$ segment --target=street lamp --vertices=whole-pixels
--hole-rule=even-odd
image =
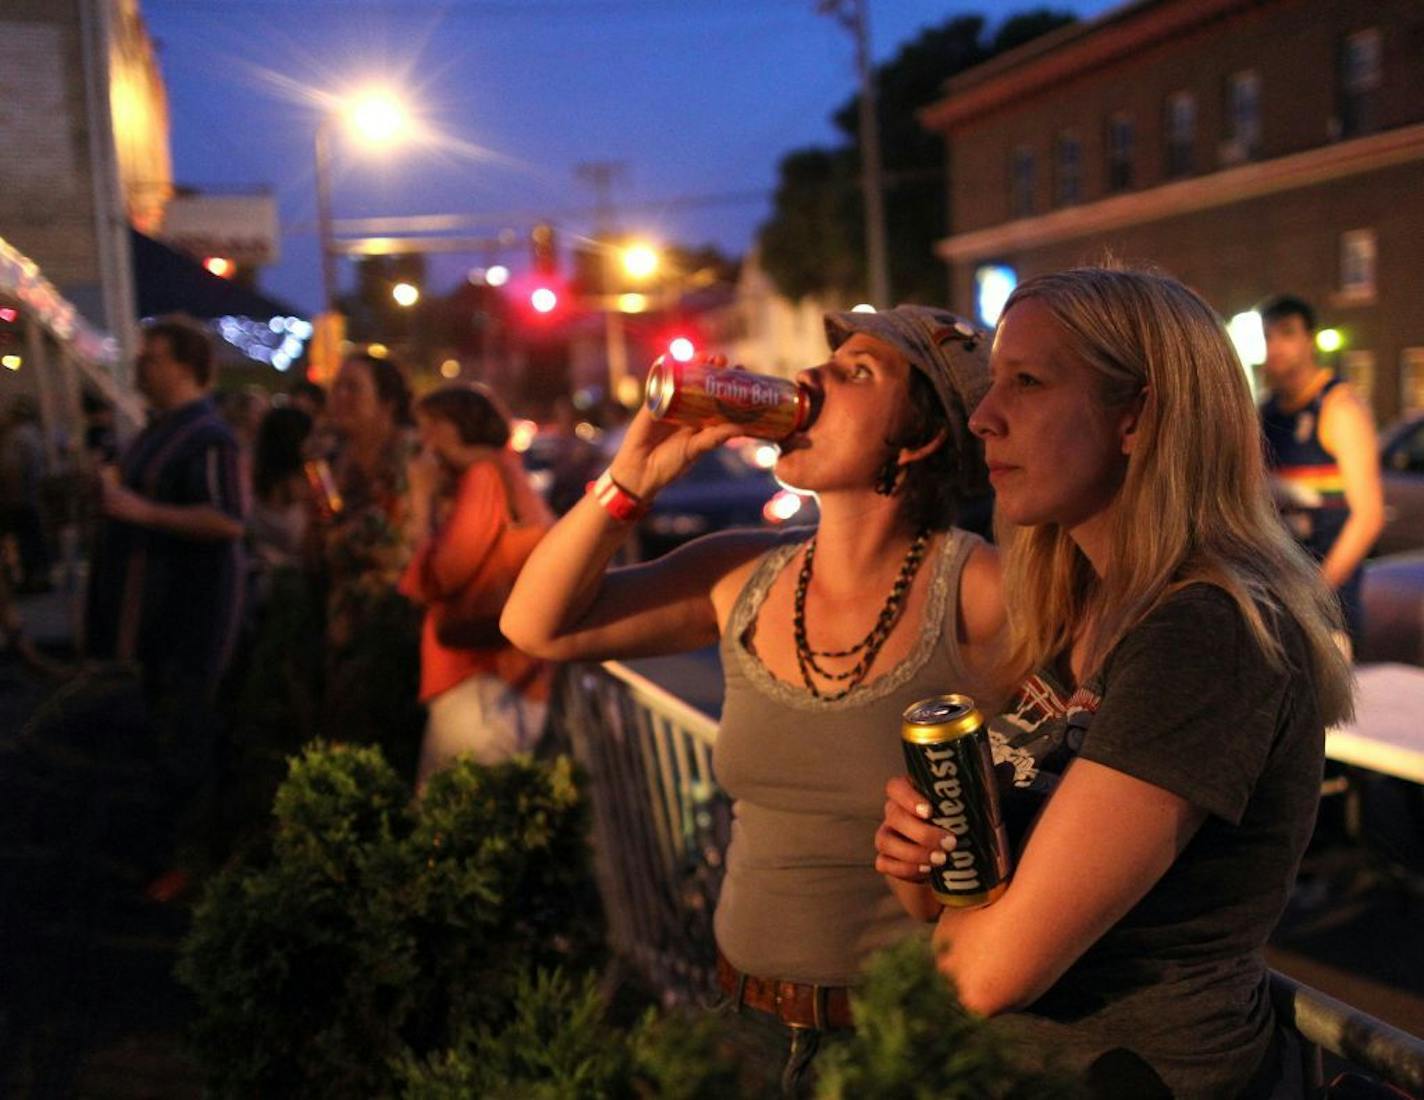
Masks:
[[[384,145],[407,137],[411,128],[408,112],[391,93],[379,90],[369,90],[347,101],[339,112],[323,114],[318,121],[314,137],[315,176],[324,302],[327,313],[336,313],[336,256],[331,208],[330,179],[331,149],[331,131],[339,116],[345,123],[348,132],[361,143],[371,147]]]
[[[649,244],[638,242],[625,247],[622,251],[622,262],[624,270],[632,279],[640,282],[646,280],[656,273],[660,265],[660,257],[657,251]]]

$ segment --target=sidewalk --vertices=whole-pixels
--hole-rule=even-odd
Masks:
[[[17,597],[27,634],[53,670],[32,668],[13,653],[0,654],[0,1096],[15,1097],[187,1098],[201,1096],[201,1076],[183,1052],[181,1035],[193,1007],[170,973],[188,915],[182,906],[157,906],[144,900],[142,862],[131,858],[145,832],[142,769],[125,765],[119,752],[132,713],[100,696],[100,706],[76,705],[90,684],[105,688],[114,678],[81,676],[75,653],[76,602],[70,591]],[[97,754],[81,751],[111,735],[116,741]],[[65,744],[50,733],[87,735]]]

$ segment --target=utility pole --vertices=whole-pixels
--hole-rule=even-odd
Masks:
[[[611,293],[617,262],[613,246],[615,210],[612,198],[612,183],[624,175],[626,167],[622,162],[591,162],[578,165],[576,171],[578,178],[592,186],[595,196],[595,237],[599,240],[602,253],[603,290],[605,321],[605,343],[608,368],[608,398],[618,401],[622,381],[629,374],[627,349],[622,314],[615,308],[609,308],[606,300]]]
[[[862,182],[867,253],[868,285],[871,301],[878,309],[892,306],[888,270],[880,146],[875,82],[870,47],[867,0],[818,0],[818,11],[836,18],[854,37],[856,46],[856,63],[860,87],[859,102],[859,130],[862,166]]]

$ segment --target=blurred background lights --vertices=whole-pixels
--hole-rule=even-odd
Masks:
[[[460,363],[456,360],[452,358],[446,359],[441,363],[440,370],[441,375],[447,379],[454,379],[460,374]]]
[[[492,265],[485,271],[484,276],[485,281],[489,286],[498,287],[505,285],[508,281],[510,273],[508,268],[503,265]]]
[[[646,243],[640,242],[631,245],[624,250],[622,257],[624,269],[630,277],[640,280],[649,278],[658,270],[660,260],[657,251]]]
[[[1343,335],[1338,328],[1326,328],[1318,331],[1315,339],[1317,348],[1323,353],[1333,353],[1340,350],[1344,343]]]
[[[264,320],[230,315],[217,318],[212,324],[219,336],[251,359],[269,364],[279,371],[286,371],[303,353],[306,342],[312,337],[314,329],[310,322],[294,316],[279,316]]]
[[[411,283],[399,282],[392,287],[392,297],[398,305],[409,308],[419,300],[420,294],[419,289]]]
[[[528,419],[519,419],[512,422],[510,426],[510,446],[517,452],[523,453],[529,449],[538,431],[537,423]]]
[[[557,305],[557,296],[554,291],[546,287],[539,287],[532,292],[530,298],[531,305],[537,312],[545,314],[553,311]]]
[[[1009,296],[1017,285],[1017,276],[1014,268],[1004,265],[982,265],[975,271],[975,297],[978,314],[983,323],[991,327],[996,325]]]
[[[689,362],[695,354],[695,348],[691,340],[685,337],[675,337],[668,345],[669,354],[676,360],[680,362]]]
[[[620,312],[633,314],[642,312],[646,310],[648,303],[647,297],[641,293],[629,292],[618,295],[618,308]]]
[[[635,409],[641,404],[644,396],[643,381],[632,375],[626,375],[618,380],[615,396],[620,405],[628,409]]]
[[[232,260],[226,257],[218,256],[211,256],[204,259],[203,266],[212,274],[224,278],[230,277],[235,271],[236,266]]]
[[[0,358],[0,364],[12,371],[17,371],[21,368],[23,361],[22,356],[15,354],[7,354]]]
[[[801,495],[786,489],[780,489],[766,503],[763,508],[763,516],[766,521],[773,524],[786,522],[797,514],[801,510],[803,502]]]
[[[387,346],[381,343],[370,343],[366,349],[366,353],[376,358],[386,358],[390,352]]]
[[[877,312],[876,307],[868,303],[861,303],[852,307],[852,312],[861,313],[873,313]]]
[[[1238,313],[1231,318],[1227,325],[1228,334],[1243,365],[1249,367],[1263,363],[1266,357],[1265,337],[1260,314],[1253,310]]]

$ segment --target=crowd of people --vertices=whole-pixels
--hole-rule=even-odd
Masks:
[[[172,844],[152,854],[151,898],[170,901],[246,827],[260,828],[285,759],[311,739],[378,744],[414,784],[465,751],[489,762],[535,747],[544,726],[549,666],[515,652],[498,632],[497,619],[514,574],[552,517],[509,447],[509,418],[493,395],[480,387],[451,385],[424,395],[414,410],[405,373],[391,360],[356,354],[342,363],[329,390],[304,380],[286,393],[217,389],[212,345],[202,328],[183,319],[160,319],[144,327],[134,377],[151,414],[144,428],[120,447],[102,405],[91,401],[85,478],[92,489],[80,650],[88,669],[130,670],[151,737],[129,755],[152,762],[152,787],[172,828]],[[0,572],[8,643],[28,647],[9,591],[36,592],[52,584],[43,517],[44,452],[32,406],[16,403],[4,435],[5,543],[19,550]],[[254,803],[231,806],[234,789]]]
[[[1358,568],[1380,526],[1379,475],[1368,411],[1309,351],[1314,318],[1305,302],[1282,298],[1265,307],[1269,401],[1260,413],[1218,316],[1195,293],[1163,274],[1095,267],[1036,277],[1015,290],[994,333],[931,306],[827,314],[828,361],[800,373],[820,413],[780,447],[777,478],[820,499],[816,528],[716,532],[649,563],[613,564],[652,497],[739,430],[732,423],[691,427],[637,413],[603,474],[555,513],[528,481],[497,398],[480,386],[446,385],[416,399],[391,359],[350,355],[326,391],[306,383],[279,397],[214,398],[211,351],[203,332],[176,320],[148,326],[135,367],[153,420],[103,467],[86,618],[87,653],[136,664],[157,737],[159,773],[184,829],[208,811],[248,699],[287,737],[379,742],[420,788],[461,753],[490,763],[536,747],[547,718],[551,661],[623,658],[718,646],[726,692],[713,766],[735,814],[714,927],[725,1010],[772,1048],[785,1093],[804,1091],[820,1047],[852,1024],[848,995],[873,950],[930,927],[963,1005],[995,1020],[1027,1056],[1079,1072],[1100,1095],[1291,1096],[1289,1039],[1272,1016],[1261,949],[1282,912],[1317,816],[1325,728],[1352,712],[1345,628],[1359,636]],[[985,716],[1016,868],[1003,896],[979,909],[946,908],[925,885],[960,842],[931,822],[926,796],[903,776],[899,721],[909,703],[949,691],[971,695]],[[27,539],[26,480],[8,473],[3,517],[20,548],[18,584],[32,586],[44,565]],[[994,542],[955,527],[956,508],[991,485],[996,495]],[[6,454],[34,451],[24,430],[10,430]]]

